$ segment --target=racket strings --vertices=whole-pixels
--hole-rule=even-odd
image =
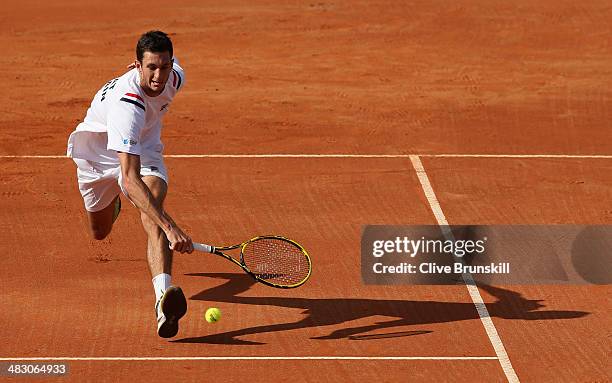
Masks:
[[[310,263],[307,255],[302,250],[292,243],[285,240],[274,238],[261,238],[247,244],[243,249],[242,254],[244,263],[249,270],[259,278],[273,284],[285,286],[291,286],[302,282],[309,276],[310,270]]]

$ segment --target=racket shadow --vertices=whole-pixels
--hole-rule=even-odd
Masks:
[[[375,331],[383,331],[393,328],[480,319],[472,301],[458,302],[366,299],[352,298],[303,298],[281,297],[249,297],[239,296],[256,283],[253,279],[243,273],[193,273],[186,276],[202,277],[226,280],[225,283],[203,291],[191,297],[192,300],[260,306],[271,306],[303,310],[304,317],[297,321],[277,324],[256,326],[220,333],[174,340],[177,343],[193,343],[251,345],[261,345],[265,343],[246,340],[241,338],[250,335],[329,326],[337,327],[343,323],[370,317],[390,317],[388,321],[374,321],[368,325],[332,329],[327,335],[311,337],[316,340],[333,340],[344,339],[365,341],[385,338],[384,334],[367,336],[363,334]],[[544,306],[541,300],[526,299],[519,293],[502,288],[478,284],[481,288],[498,300],[487,305],[490,316],[508,319],[537,320],[571,319],[587,316],[589,312],[577,311],[537,311]],[[433,332],[428,330],[390,333],[400,336],[421,335]]]

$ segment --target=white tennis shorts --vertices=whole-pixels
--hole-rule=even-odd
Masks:
[[[106,164],[75,158],[73,159],[77,166],[77,174],[79,189],[84,201],[84,204],[87,211],[92,212],[100,211],[109,205],[117,195],[124,191],[122,187],[122,183],[121,170],[119,164]],[[142,164],[141,169],[141,176],[155,176],[161,178],[168,184],[168,179],[167,170],[163,162],[161,160],[150,163]]]

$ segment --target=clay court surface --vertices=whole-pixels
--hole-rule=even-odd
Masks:
[[[491,335],[466,286],[369,286],[362,283],[360,271],[360,235],[364,224],[440,224],[440,210],[449,224],[609,224],[612,219],[612,37],[612,8],[607,1],[460,1],[215,2],[213,1],[144,2],[8,1],[0,13],[0,43],[7,48],[0,58],[6,91],[0,95],[0,235],[2,254],[1,361],[66,361],[71,372],[59,381],[203,381],[443,381],[610,382],[610,285],[480,286],[496,336]],[[84,116],[93,95],[105,81],[122,74],[133,59],[137,36],[149,29],[169,31],[186,74],[186,87],[176,98],[164,123],[164,142],[171,179],[166,208],[195,240],[219,245],[237,243],[258,234],[279,233],[300,241],[312,255],[314,272],[306,286],[288,292],[259,285],[226,260],[208,254],[175,255],[173,281],[184,289],[190,306],[178,336],[167,342],[155,334],[154,297],[145,257],[146,240],[137,211],[127,201],[109,239],[101,242],[90,241],[72,160],[63,157],[68,135]],[[203,321],[204,310],[210,306],[221,307],[225,318],[213,326]]]

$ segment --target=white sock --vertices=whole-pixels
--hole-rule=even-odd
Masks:
[[[171,286],[171,275],[164,273],[162,273],[155,276],[152,280],[156,298],[157,302],[162,296],[167,288]]]

